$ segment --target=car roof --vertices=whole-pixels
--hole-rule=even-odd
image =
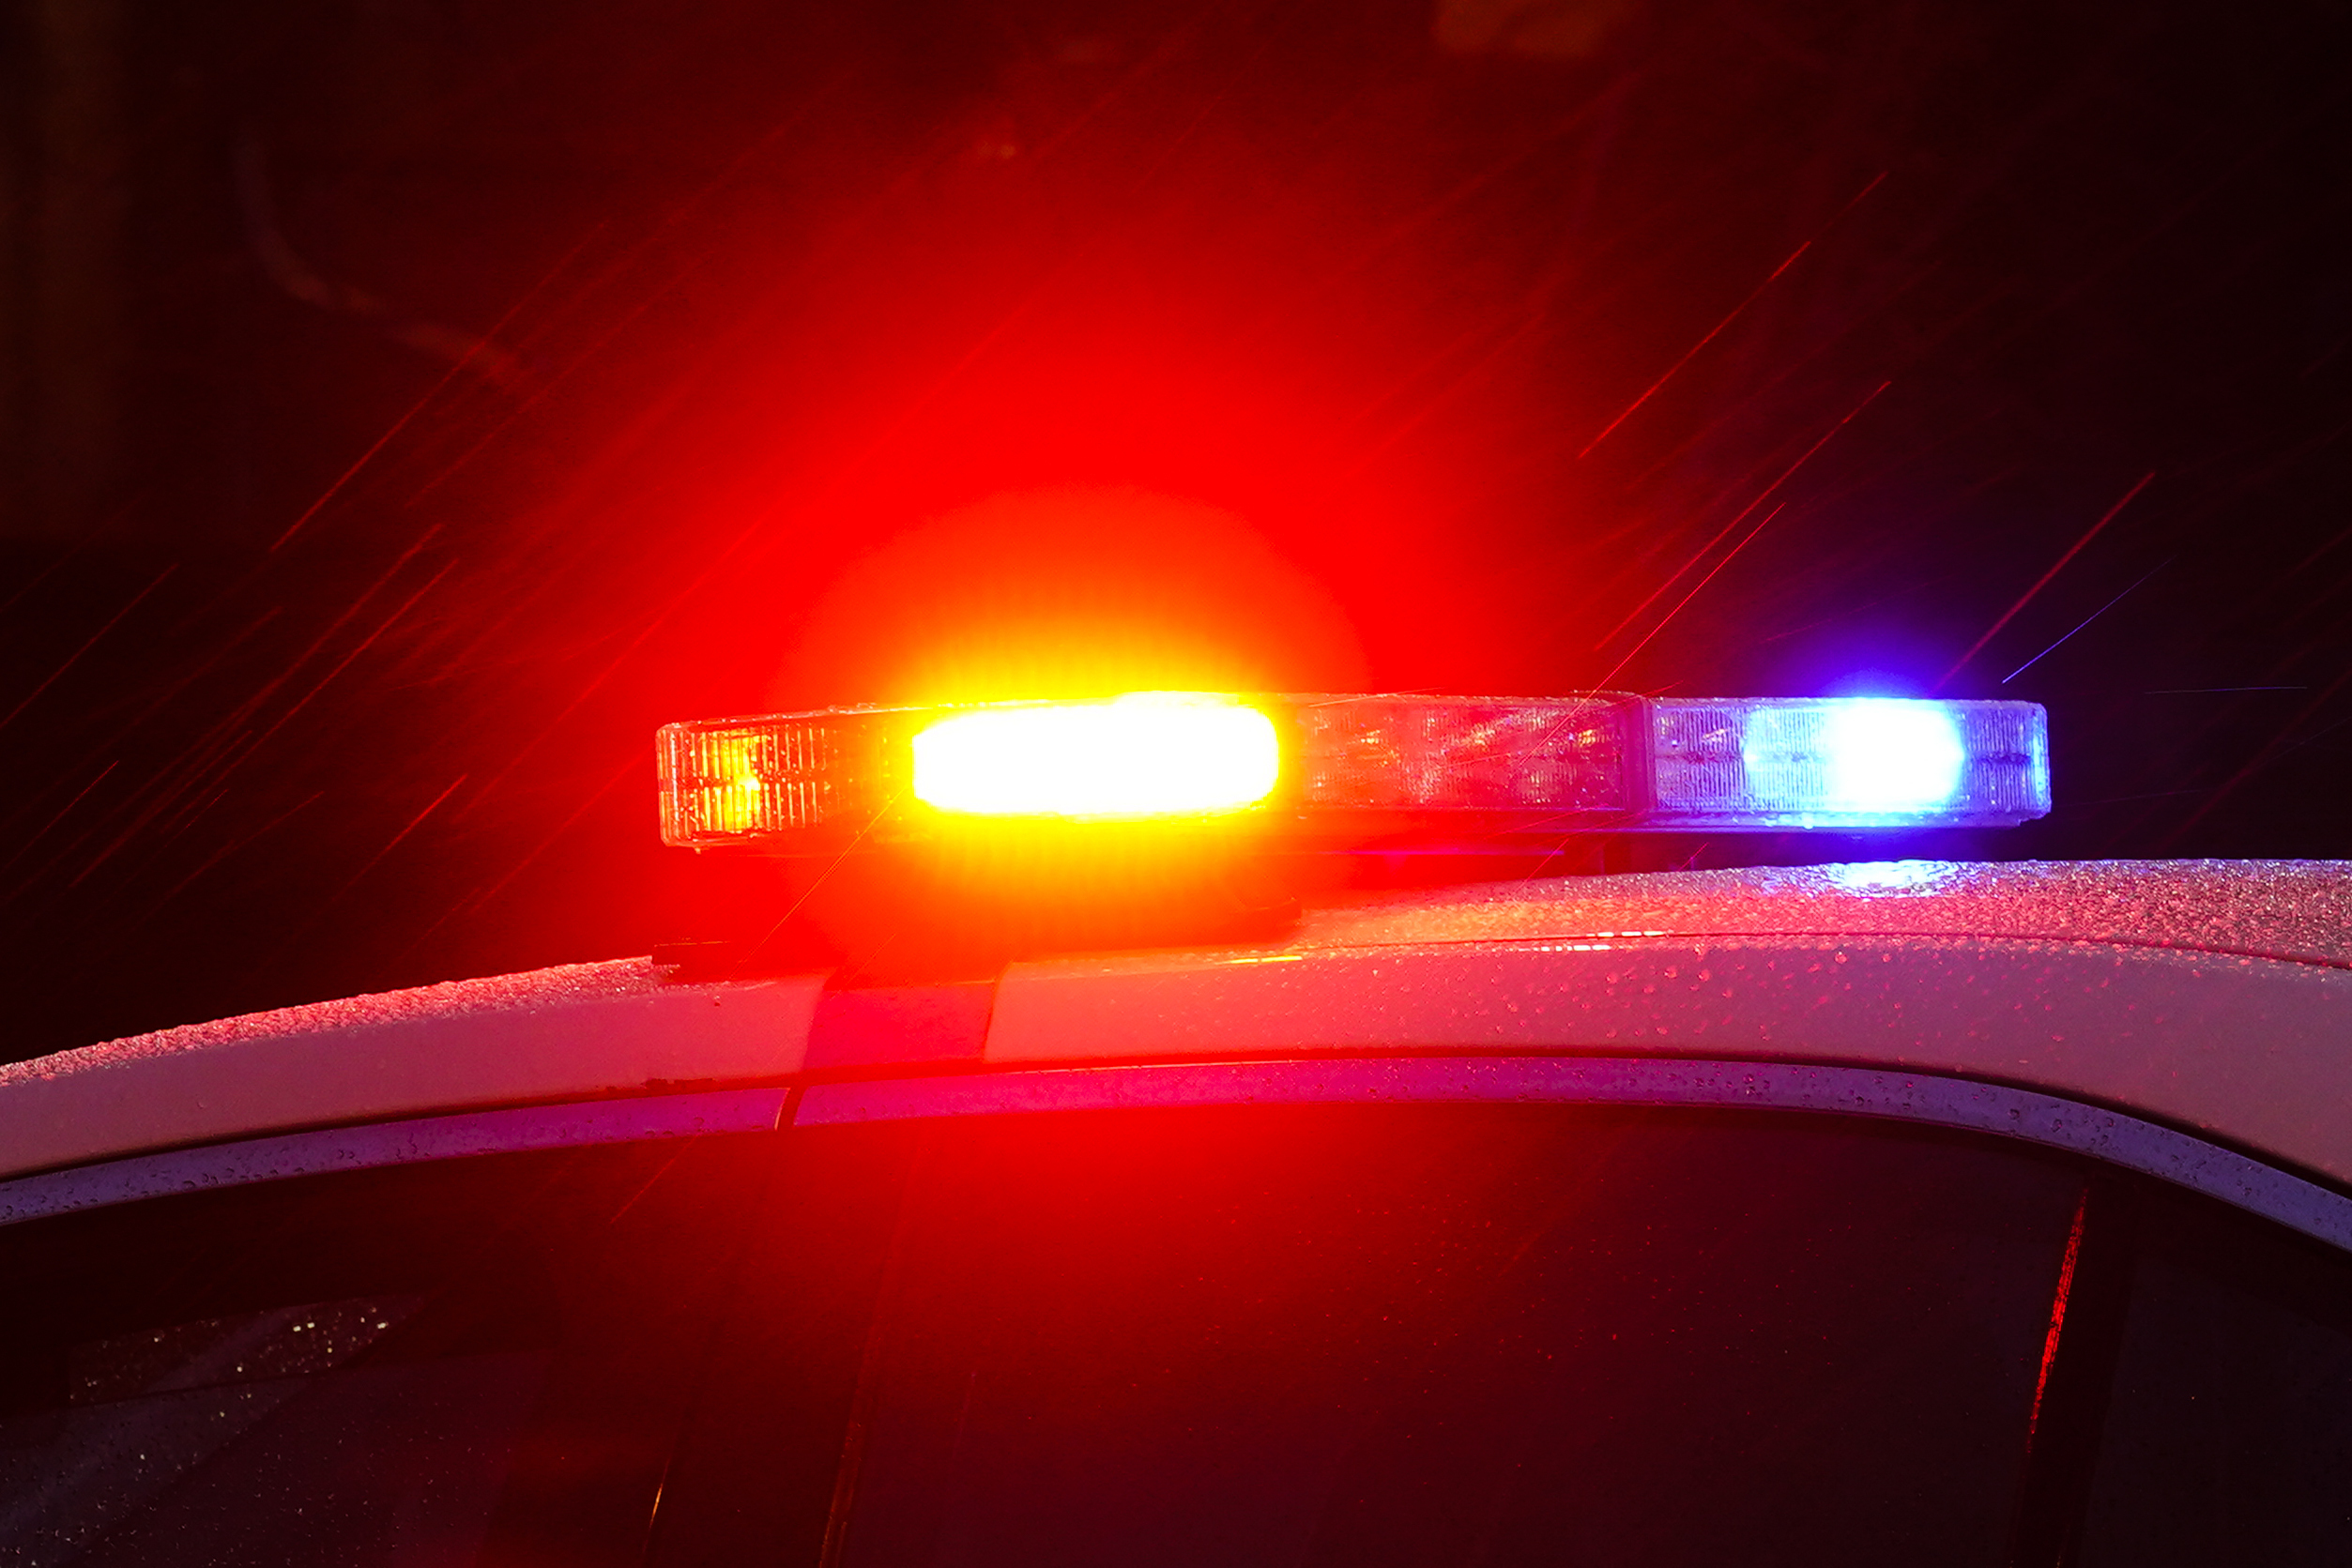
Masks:
[[[1481,884],[1368,900],[1312,915],[1297,940],[1337,944],[1484,940],[1615,934],[1718,935],[1750,933],[1941,935],[2107,942],[2352,966],[2352,862],[2208,860],[1995,862],[1902,861],[1576,877]]]
[[[1258,946],[1061,957],[1015,964],[991,983],[829,989],[822,974],[678,984],[646,958],[573,966],[290,1008],[140,1035],[0,1068],[0,1177],[251,1135],[444,1112],[910,1071],[1424,1051],[1644,1055],[1856,1063],[2016,1083],[2194,1128],[2293,1167],[2352,1179],[2352,862],[1908,862],[1534,879],[1347,898],[1310,908],[1285,939]]]

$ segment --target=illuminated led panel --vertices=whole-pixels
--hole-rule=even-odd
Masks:
[[[1659,829],[1749,829],[2015,825],[2050,810],[2046,714],[2035,704],[1857,697],[1830,699],[1657,700],[1649,703],[1653,792],[1647,824]]]
[[[936,810],[962,814],[1110,820],[1215,814],[1249,808],[1268,797],[1280,774],[1280,752],[1275,729],[1265,714],[1230,697],[1179,693],[1137,693],[1107,702],[990,707],[956,713],[927,724],[911,737],[912,796]]]

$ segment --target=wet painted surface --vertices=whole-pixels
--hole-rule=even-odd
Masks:
[[[646,1090],[674,1084],[783,1077],[799,1072],[820,985],[817,977],[728,984],[663,986],[648,960],[627,960],[429,987],[221,1020],[65,1052],[0,1069],[0,1174],[45,1169],[115,1154],[262,1132],[491,1105]]]
[[[1920,862],[1551,879],[1393,895],[1311,911],[1288,942],[1260,948],[1069,958],[1014,966],[970,1011],[993,1065],[1431,1049],[1724,1056],[1901,1067],[1991,1078],[2128,1107],[2352,1180],[2352,868],[2334,861],[1968,864]],[[143,1035],[0,1069],[0,1175],[252,1134],[495,1105],[779,1079],[804,1072],[823,977],[664,985],[649,961],[630,959],[352,998]],[[865,997],[869,1019],[836,1070],[942,1059],[938,1043],[910,1026],[897,1049],[890,997]]]
[[[1296,944],[1312,947],[1583,936],[1763,933],[1885,934],[2046,937],[2199,950],[2352,966],[2352,864],[2339,861],[2146,860],[1980,863],[1907,861],[1544,879],[1445,890],[1317,912]]]
[[[1001,982],[987,1056],[1000,1064],[1413,1049],[1625,1052],[1889,1065],[1990,1078],[2131,1108],[2352,1180],[2352,971],[2314,965],[2116,945],[1950,937],[1634,937],[1424,945],[1175,963],[1140,958],[1016,967]]]

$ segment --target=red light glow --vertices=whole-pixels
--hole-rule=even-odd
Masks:
[[[1108,702],[995,707],[966,711],[939,720],[913,736],[913,794],[941,811],[996,816],[1058,817],[1077,820],[1125,820],[1231,812],[1256,805],[1273,790],[1279,772],[1279,747],[1274,724],[1265,714],[1228,697],[1155,692],[1124,695]]]

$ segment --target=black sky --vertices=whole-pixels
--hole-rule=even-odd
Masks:
[[[1689,695],[1894,690],[2040,700],[2051,707],[2059,811],[2036,828],[1938,848],[2010,857],[2352,854],[2352,12],[2339,3],[2075,5],[1574,0],[795,4],[409,0],[20,3],[8,13],[0,139],[0,892],[14,1057],[228,1012],[545,963],[616,956],[695,931],[711,874],[653,841],[649,735],[664,720],[868,697],[990,620],[1211,627],[1279,682],[1538,693],[1608,684]]]

